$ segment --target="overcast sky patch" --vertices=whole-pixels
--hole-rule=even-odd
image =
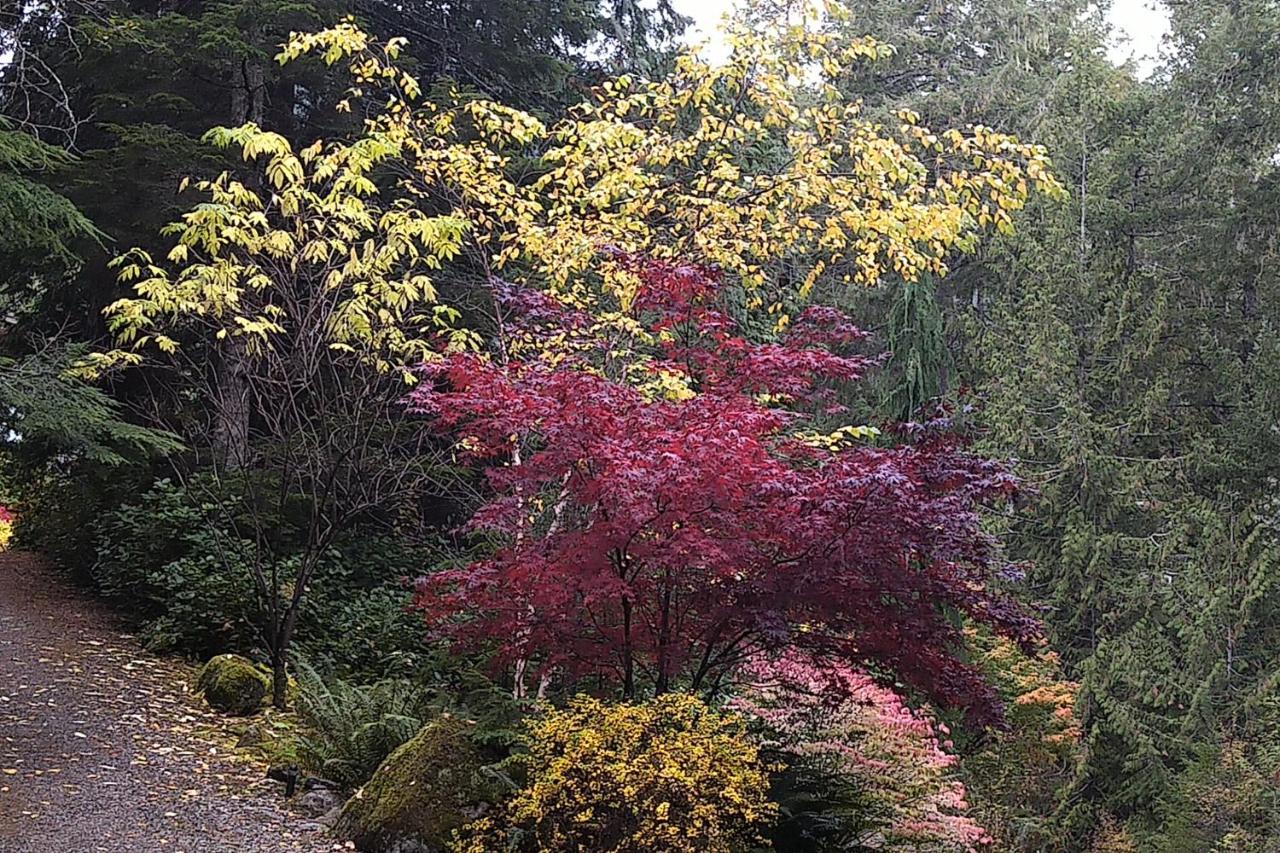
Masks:
[[[1108,15],[1114,31],[1110,52],[1111,59],[1118,64],[1133,58],[1141,75],[1146,76],[1155,67],[1161,40],[1168,29],[1168,15],[1163,5],[1155,0],[1115,0]],[[718,24],[723,14],[734,5],[734,0],[675,0],[674,5],[679,12],[693,19],[694,23],[686,37],[691,42],[708,41],[709,56],[714,57],[725,52],[718,31]]]

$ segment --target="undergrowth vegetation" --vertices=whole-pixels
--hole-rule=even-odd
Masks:
[[[298,754],[304,765],[318,775],[350,788],[358,787],[370,779],[380,764],[394,751],[412,738],[439,710],[430,705],[421,686],[405,679],[388,679],[365,685],[358,685],[336,677],[325,682],[310,666],[299,666],[299,696],[297,712],[305,728],[299,744]]]

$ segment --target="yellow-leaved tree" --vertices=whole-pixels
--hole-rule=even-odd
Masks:
[[[718,267],[764,295],[781,281],[805,296],[822,276],[869,285],[891,271],[905,278],[946,273],[948,255],[973,249],[984,229],[1011,230],[1013,215],[1033,191],[1061,194],[1043,148],[984,127],[930,131],[909,111],[892,127],[870,120],[837,86],[852,67],[893,51],[872,37],[848,38],[847,10],[840,2],[781,4],[752,0],[726,25],[731,54],[722,64],[705,60],[696,49],[683,52],[665,80],[616,77],[550,125],[529,114],[483,99],[424,101],[418,81],[395,65],[403,40],[378,43],[350,21],[315,33],[295,34],[278,57],[283,63],[311,53],[350,67],[355,98],[376,91],[382,105],[355,143],[317,143],[297,153],[285,138],[253,125],[213,131],[210,138],[258,163],[269,180],[256,187],[225,176],[200,185],[211,197],[172,227],[180,241],[169,261],[174,273],[136,251],[123,257],[121,276],[136,292],[106,309],[122,345],[172,347],[171,323],[197,316],[260,342],[291,322],[279,306],[258,312],[245,294],[275,287],[282,264],[317,266],[333,300],[332,343],[365,350],[386,366],[429,356],[421,325],[407,330],[402,321],[442,316],[430,279],[411,268],[431,268],[464,246],[485,273],[532,281],[591,308],[627,310],[636,282],[617,256],[675,259]],[[396,176],[396,202],[380,207],[373,171]],[[120,350],[99,360],[136,358]]]
[[[225,173],[195,185],[206,197],[168,228],[176,243],[162,262],[135,248],[115,261],[134,294],[110,304],[105,313],[119,347],[84,360],[80,369],[91,374],[116,365],[138,364],[148,348],[175,370],[173,383],[208,420],[189,425],[190,445],[199,454],[193,469],[176,471],[208,510],[208,529],[219,537],[215,555],[227,577],[242,577],[257,604],[252,618],[274,667],[274,703],[285,705],[289,651],[307,591],[322,580],[322,567],[337,538],[353,521],[374,514],[392,516],[435,482],[430,452],[420,431],[404,420],[401,402],[410,370],[441,346],[463,345],[456,312],[439,302],[431,273],[458,254],[468,222],[455,216],[428,214],[410,201],[380,192],[379,172],[404,156],[399,140],[373,127],[353,140],[319,141],[299,149],[281,135],[248,124],[210,130],[207,142],[239,153],[247,165],[242,176]],[[398,50],[394,42],[384,47],[388,58]]]
[[[139,360],[138,350],[152,343],[163,352],[175,352],[183,325],[202,327],[218,340],[234,339],[250,357],[262,354],[280,334],[301,329],[311,313],[320,320],[317,343],[337,350],[361,352],[383,370],[429,359],[432,350],[423,332],[452,326],[453,312],[437,303],[435,287],[427,273],[458,254],[468,222],[456,216],[427,214],[403,199],[384,204],[372,172],[402,154],[396,139],[374,129],[354,142],[315,143],[297,152],[285,137],[248,123],[238,128],[215,128],[205,136],[215,147],[237,149],[246,162],[262,166],[253,184],[226,173],[196,185],[208,197],[165,230],[177,238],[164,266],[136,247],[116,258],[120,282],[133,285],[134,296],[115,301],[106,310],[109,326],[124,349],[92,355],[88,367]]]
[[[529,276],[574,300],[595,306],[595,278],[625,311],[635,279],[601,249],[608,246],[618,253],[715,265],[754,289],[775,281],[781,269],[802,296],[825,274],[850,282],[875,283],[887,270],[912,279],[924,272],[945,273],[948,254],[972,249],[983,229],[1011,230],[1013,214],[1034,190],[1060,194],[1043,148],[983,127],[932,132],[906,111],[892,128],[873,121],[841,93],[838,84],[856,63],[874,61],[893,49],[871,37],[847,38],[838,24],[849,12],[836,1],[815,6],[750,2],[728,25],[729,58],[723,63],[706,62],[695,49],[681,54],[666,80],[640,80],[624,75],[596,87],[591,98],[548,126],[533,117],[488,101],[411,106],[419,87],[381,59],[386,54],[351,24],[293,38],[282,54],[286,59],[321,50],[329,63],[346,57],[362,86],[377,81],[396,90],[390,107],[371,123],[380,132],[402,141],[413,176],[405,185],[414,194],[439,201],[472,226],[467,238],[487,271]]]

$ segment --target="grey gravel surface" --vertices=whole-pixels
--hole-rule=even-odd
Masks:
[[[316,825],[288,809],[276,784],[264,779],[264,766],[228,749],[226,723],[189,692],[190,669],[179,662],[145,653],[106,608],[75,588],[36,557],[20,552],[0,552],[0,853],[219,853],[344,850]]]

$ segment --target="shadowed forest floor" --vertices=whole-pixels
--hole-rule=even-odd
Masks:
[[[0,853],[133,853],[140,850],[191,853],[254,851],[321,851],[344,849],[284,806],[279,786],[264,778],[265,767],[229,750],[223,721],[190,694],[191,671],[180,663],[145,653],[108,610],[78,591],[35,556],[20,552],[0,553]]]

